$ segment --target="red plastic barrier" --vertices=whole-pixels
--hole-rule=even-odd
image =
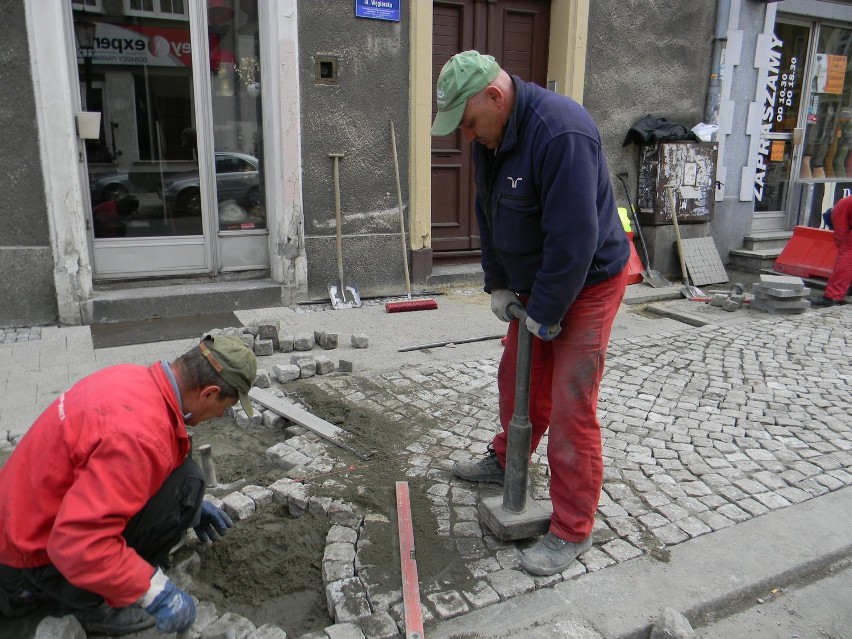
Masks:
[[[643,269],[642,263],[636,250],[633,240],[634,235],[633,232],[627,232],[631,252],[628,264],[628,284],[638,283],[643,281],[642,275]]]
[[[797,226],[781,253],[775,261],[774,270],[783,273],[800,277],[815,277],[828,278],[831,274],[837,255],[837,249],[833,240],[833,235],[831,231],[809,227]]]

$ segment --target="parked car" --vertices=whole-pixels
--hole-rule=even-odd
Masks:
[[[91,203],[93,207],[104,202],[112,201],[116,201],[124,195],[128,194],[132,189],[129,176],[126,172],[121,172],[112,171],[105,173],[96,175],[90,182]]]
[[[263,194],[260,187],[257,158],[246,154],[234,152],[216,152],[215,157],[217,201],[233,200],[251,212],[263,204]],[[193,216],[201,213],[201,202],[199,177],[197,172],[174,175],[164,182],[162,195],[168,209],[178,214]]]
[[[258,161],[254,156],[236,152],[215,152],[216,185],[218,201],[233,200],[248,211],[252,211],[263,204],[263,194],[259,184]],[[162,186],[161,196],[168,209],[176,214],[191,216],[199,215],[201,210],[200,186],[198,171],[168,175]],[[130,177],[127,172],[111,171],[97,176],[90,181],[91,200],[93,206],[110,201],[115,201],[134,190]]]

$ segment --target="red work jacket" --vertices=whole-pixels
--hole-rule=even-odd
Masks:
[[[180,465],[189,453],[190,444],[175,392],[160,363],[151,366],[123,365],[111,367],[84,378],[52,403],[34,423],[0,471],[0,563],[19,568],[54,565],[72,585],[102,595],[111,607],[131,605],[148,590],[154,568],[128,547],[122,535],[128,521],[149,501],[170,473]]]

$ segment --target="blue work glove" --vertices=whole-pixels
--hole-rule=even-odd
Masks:
[[[518,296],[509,289],[496,289],[491,292],[491,309],[497,318],[505,322],[510,322],[514,317],[509,314],[509,308],[514,305],[523,307]]]
[[[150,590],[139,600],[145,610],[156,619],[156,628],[161,633],[178,633],[188,630],[196,620],[196,606],[192,598],[184,591],[176,587],[172,581],[168,579],[160,568],[152,576]]]
[[[233,527],[233,523],[229,516],[223,511],[210,502],[202,500],[200,522],[194,529],[199,539],[203,542],[209,541],[214,542],[221,536],[225,534],[227,528]]]
[[[528,314],[525,324],[527,329],[536,336],[545,341],[549,341],[556,337],[561,331],[561,327],[559,324],[553,325],[543,325],[535,321]]]

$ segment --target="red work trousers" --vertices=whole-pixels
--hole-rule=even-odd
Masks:
[[[603,374],[605,355],[613,323],[625,292],[628,271],[626,267],[622,273],[604,282],[583,289],[562,319],[560,335],[548,342],[534,337],[529,400],[529,415],[532,428],[531,453],[535,450],[549,425],[547,456],[551,472],[550,493],[553,510],[549,531],[563,539],[576,543],[587,538],[592,530],[603,479],[602,440],[596,409],[600,382]],[[502,430],[492,442],[500,462],[505,465],[508,428],[514,409],[515,379],[519,323],[512,320],[498,372],[499,410]]]
[[[824,292],[824,297],[836,300],[842,300],[847,295],[849,288],[852,283],[852,232],[849,232],[844,239],[838,246],[838,254],[831,274],[827,282]]]

